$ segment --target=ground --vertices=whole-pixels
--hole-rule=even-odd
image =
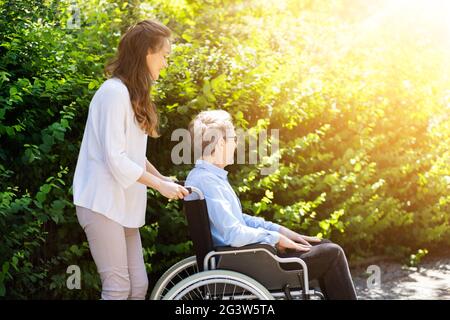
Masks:
[[[379,288],[368,289],[367,280],[370,274],[365,273],[367,267],[352,268],[352,274],[359,299],[450,299],[450,255],[440,257],[426,258],[420,263],[418,267],[407,267],[399,263],[382,261],[373,264],[380,266],[381,276],[381,284]]]

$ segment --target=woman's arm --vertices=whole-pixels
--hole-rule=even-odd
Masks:
[[[181,199],[185,196],[189,194],[188,190],[183,187],[182,186],[171,181],[164,180],[146,171],[144,171],[140,178],[137,181],[158,191],[164,196],[170,199]]]
[[[171,178],[163,175],[150,163],[148,159],[146,159],[146,171],[162,180],[167,181],[173,182],[174,180]]]

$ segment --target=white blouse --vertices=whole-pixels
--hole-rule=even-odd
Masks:
[[[147,135],[140,127],[135,119],[127,87],[120,79],[114,77],[105,81],[96,92],[90,103],[87,121],[76,166],[73,183],[73,194],[74,204],[102,214],[126,227],[135,228],[144,226],[147,198],[147,186],[136,181],[146,169],[146,157]]]

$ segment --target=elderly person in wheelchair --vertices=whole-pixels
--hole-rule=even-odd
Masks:
[[[185,186],[191,191],[196,190],[201,199],[196,199],[194,193],[184,198],[184,208],[196,252],[196,259],[190,258],[189,263],[182,262],[177,266],[172,267],[178,277],[190,267],[195,269],[188,278],[175,285],[165,298],[196,299],[200,298],[219,299],[255,298],[266,299],[279,298],[294,299],[298,298],[308,299],[314,295],[328,299],[356,299],[356,294],[344,251],[340,246],[329,241],[302,235],[278,224],[243,213],[240,201],[228,181],[225,166],[233,163],[237,139],[230,115],[224,110],[203,111],[190,123],[189,128],[192,138],[201,138],[201,158],[197,159],[185,182]],[[164,285],[173,281],[176,276],[166,277],[153,289],[161,296]],[[319,283],[320,291],[310,290],[309,281],[314,279]],[[205,212],[202,219],[201,211]]]

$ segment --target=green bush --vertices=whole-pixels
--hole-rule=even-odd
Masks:
[[[169,68],[164,71],[153,92],[161,115],[161,139],[149,139],[147,155],[162,173],[184,179],[192,165],[171,165],[170,150],[175,144],[169,137],[175,128],[186,128],[190,119],[202,109],[223,108],[231,113],[237,126],[256,134],[264,130],[279,129],[280,151],[256,165],[234,165],[229,167],[231,181],[241,199],[245,212],[274,220],[300,232],[327,237],[341,244],[353,261],[381,253],[402,259],[418,252],[428,252],[450,244],[450,171],[449,82],[441,73],[449,74],[446,52],[435,38],[430,40],[439,50],[429,50],[430,44],[414,41],[417,31],[402,34],[399,19],[386,24],[373,37],[358,41],[359,22],[366,18],[367,12],[347,12],[346,2],[278,1],[195,1],[77,1],[81,23],[73,29],[73,1],[1,0],[0,5],[0,232],[0,296],[15,299],[37,298],[78,299],[98,299],[100,283],[84,234],[76,219],[72,198],[71,184],[90,100],[105,78],[102,74],[104,64],[114,54],[120,35],[129,24],[144,18],[157,18],[173,30],[175,40]],[[169,202],[154,190],[148,189],[147,225],[141,229],[145,259],[151,286],[170,265],[193,252],[180,202]],[[67,266],[79,265],[82,271],[82,290],[67,290]],[[263,164],[275,163],[278,158],[280,166],[270,175],[260,174]],[[402,47],[395,35],[402,35]]]

